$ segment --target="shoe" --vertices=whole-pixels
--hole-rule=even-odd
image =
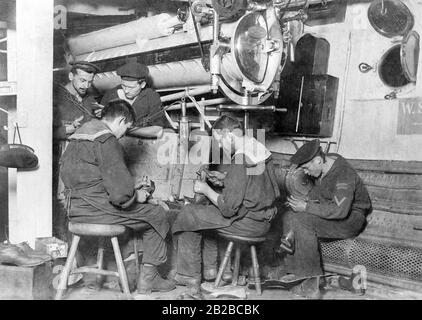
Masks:
[[[279,248],[279,252],[285,252],[289,254],[293,254],[295,250],[294,239],[294,235],[293,231],[289,231],[287,235],[286,236],[281,238]]]
[[[152,292],[166,292],[174,290],[176,287],[174,282],[170,280],[163,279],[158,272],[156,266],[144,264],[141,267],[141,271],[140,275],[138,279],[137,288],[137,292],[140,294],[148,294]]]
[[[42,259],[45,262],[50,261],[53,259],[51,255],[37,251],[36,251],[31,248],[27,242],[23,242],[15,245],[17,247],[27,254],[29,256]]]
[[[313,299],[317,300],[321,299],[321,295],[319,279],[318,277],[314,277],[305,280],[299,284],[293,287],[291,290],[294,294],[304,297],[308,299]]]
[[[26,254],[23,250],[18,247],[14,245],[0,245],[0,264],[9,264],[18,266],[29,267],[40,265],[44,263],[45,261],[39,257],[33,257]]]

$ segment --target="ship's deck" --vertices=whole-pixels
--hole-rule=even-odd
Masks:
[[[331,285],[328,289],[322,291],[322,300],[422,300],[422,292],[420,293],[373,283],[368,283],[366,292],[363,295],[352,293]],[[108,283],[100,290],[91,289],[88,285],[89,281],[84,280],[68,290],[64,298],[66,300],[124,300],[126,299],[119,289],[117,282],[113,281]],[[268,289],[264,288],[261,296],[258,295],[255,290],[240,286],[246,291],[246,300],[307,300],[287,290],[275,289],[274,288]],[[133,300],[178,300],[179,297],[188,291],[186,287],[178,286],[175,290],[165,293],[152,293],[148,295],[137,294],[136,292],[132,293]],[[227,295],[217,298],[214,297],[204,292],[203,296],[205,300],[240,300],[233,296],[231,297]]]

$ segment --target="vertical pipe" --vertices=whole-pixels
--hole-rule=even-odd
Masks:
[[[219,16],[217,11],[215,10],[213,10],[214,15],[213,16],[213,38],[214,42],[217,42],[219,39],[220,28],[219,21]]]
[[[210,50],[210,60],[211,82],[211,87],[214,94],[216,94],[218,90],[219,80],[219,76],[221,72],[221,58],[220,54],[216,54],[219,47],[219,39],[220,29],[219,20],[219,16],[216,10],[213,10],[214,15],[213,20],[213,43]]]
[[[302,76],[301,83],[300,95],[299,100],[298,110],[296,126],[296,132],[298,132],[299,124],[300,120],[300,116],[302,107],[303,87],[304,87],[304,76]]]
[[[249,91],[245,89],[245,91],[244,95],[242,99],[242,104],[246,106],[249,105],[250,105],[251,99]],[[248,111],[245,111],[244,116],[244,127],[245,133],[246,135],[248,128],[249,130],[249,115]]]
[[[181,104],[182,115],[180,120],[179,127],[179,163],[178,161],[180,175],[178,184],[177,195],[180,199],[181,197],[183,178],[185,166],[188,162],[188,154],[189,132],[189,121],[186,115],[186,103],[184,99]]]
[[[246,111],[244,113],[244,126],[245,136],[247,132],[247,131],[249,128],[249,113],[250,112]]]
[[[181,104],[182,118],[185,118],[186,117],[186,113],[187,107],[186,102],[183,100]]]

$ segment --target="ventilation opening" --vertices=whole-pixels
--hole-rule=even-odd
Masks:
[[[389,50],[382,59],[379,70],[380,76],[382,81],[387,85],[393,87],[398,87],[405,86],[411,82],[406,78],[405,72],[403,69],[401,61],[401,45],[396,45]]]
[[[414,17],[409,9],[402,1],[396,0],[374,0],[371,4],[368,10],[368,17],[371,24],[377,32],[386,37],[403,36],[409,32],[413,28],[414,22]]]

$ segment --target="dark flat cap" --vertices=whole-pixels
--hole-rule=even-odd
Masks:
[[[135,62],[131,62],[122,66],[117,69],[117,73],[120,77],[125,78],[133,79],[136,80],[145,79],[147,78],[149,74],[149,70],[147,66],[146,65]]]
[[[80,69],[90,73],[97,73],[101,71],[101,70],[99,67],[92,63],[85,61],[73,61],[75,62],[70,62],[70,65],[74,68]]]
[[[318,139],[307,142],[300,147],[295,154],[291,157],[290,162],[295,165],[300,166],[312,160],[317,154],[320,149],[321,149],[320,145],[320,141],[321,140]]]

